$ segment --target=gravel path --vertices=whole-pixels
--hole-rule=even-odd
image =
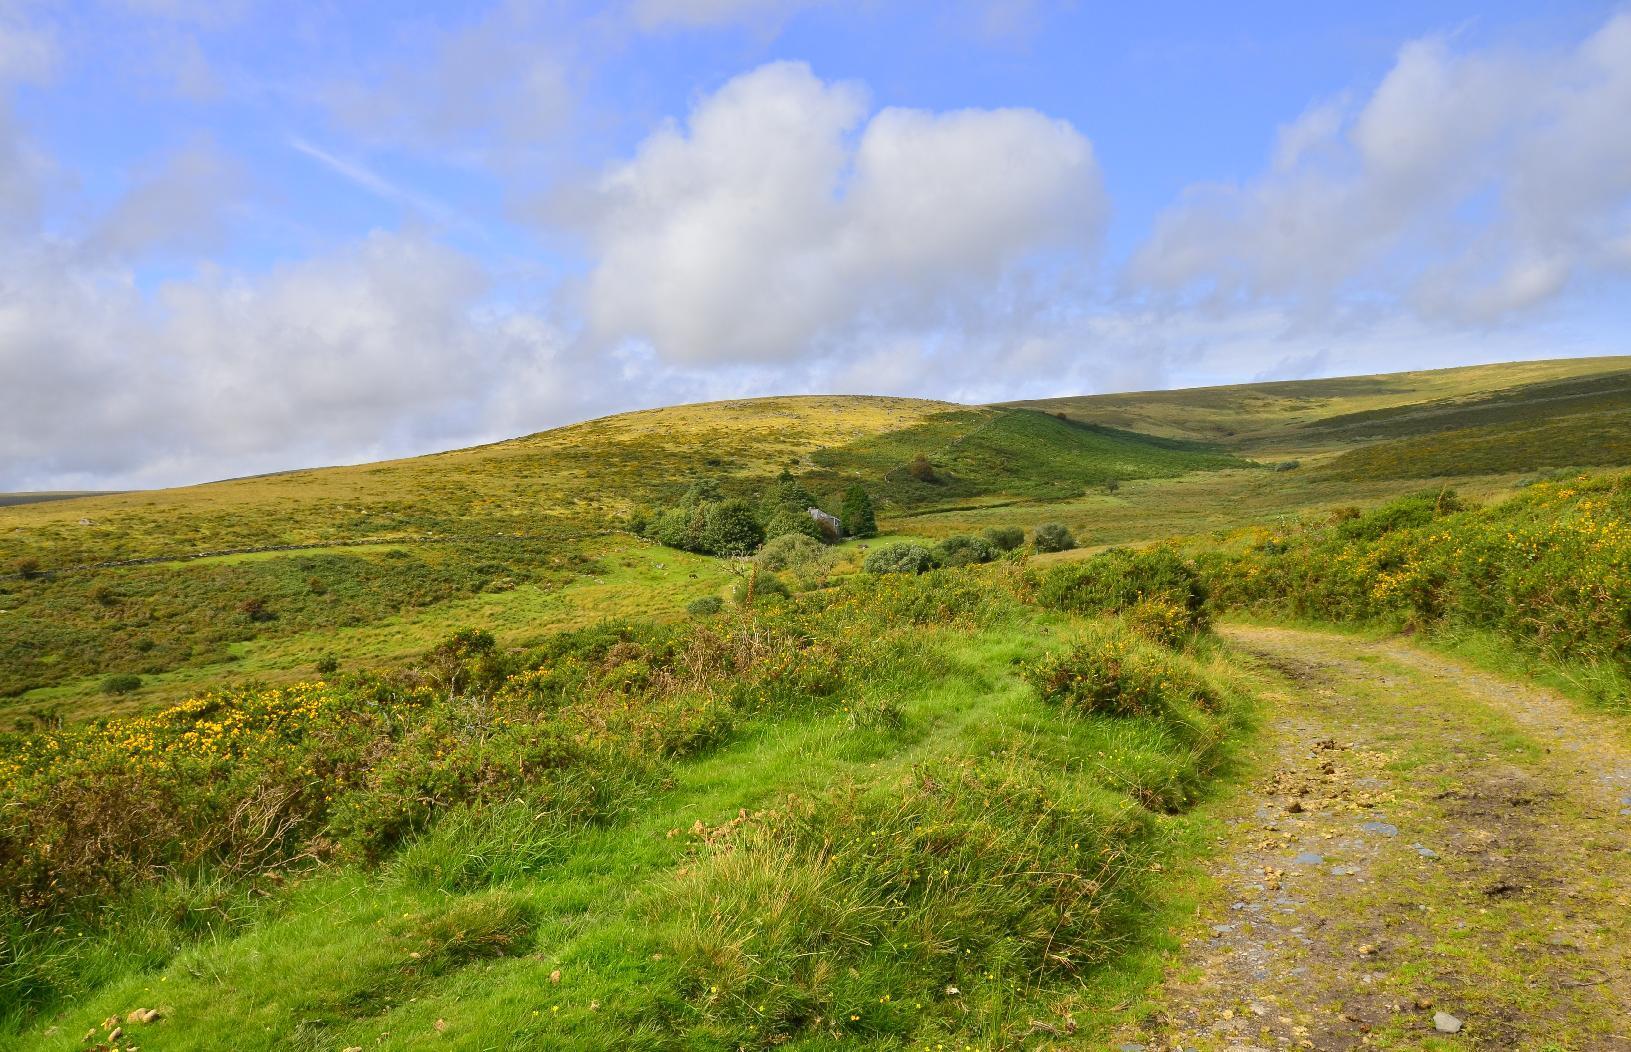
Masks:
[[[1139,1025],[1127,1027],[1109,1047],[1128,1050],[1453,1049],[1631,1052],[1631,746],[1624,725],[1544,690],[1486,674],[1396,640],[1369,642],[1333,634],[1231,625],[1223,631],[1233,645],[1262,664],[1272,684],[1257,783],[1227,806],[1206,900]]]

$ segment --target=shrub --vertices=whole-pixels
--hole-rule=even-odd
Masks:
[[[956,535],[942,540],[935,546],[934,553],[936,560],[940,565],[950,567],[989,562],[997,557],[997,549],[985,539],[963,535]]]
[[[1169,548],[1161,547],[1140,551],[1122,548],[1113,549],[1082,561],[1038,571],[1032,576],[1039,604],[1052,608],[1087,615],[1122,612],[1150,599],[1170,603],[1182,611],[1190,630],[1205,628],[1207,592],[1197,567]]]
[[[339,662],[337,658],[331,655],[325,655],[317,660],[314,664],[315,670],[320,674],[326,676],[330,676],[337,672],[339,668]]]
[[[1046,523],[1036,527],[1033,532],[1033,545],[1038,552],[1047,553],[1071,550],[1077,547],[1077,542],[1067,527],[1059,523]]]
[[[244,600],[238,604],[237,611],[252,622],[265,622],[277,619],[276,615],[268,606],[263,598],[253,597]]]
[[[719,613],[723,607],[723,602],[717,595],[707,595],[691,600],[686,607],[687,612],[693,616],[704,617]]]
[[[749,606],[761,599],[789,597],[790,592],[786,584],[774,573],[754,572],[738,579],[732,590],[732,596],[738,605]]]
[[[1395,499],[1357,516],[1344,516],[1339,521],[1336,535],[1346,540],[1373,540],[1389,532],[1424,526],[1443,516],[1467,510],[1467,506],[1452,488],[1419,492]]]
[[[107,677],[103,680],[100,687],[102,693],[112,695],[122,695],[131,693],[139,689],[142,685],[142,680],[140,676],[132,674],[118,674]]]
[[[1431,491],[1402,498],[1362,514],[1329,523],[1309,522],[1288,533],[1276,550],[1224,549],[1205,552],[1199,562],[1218,608],[1255,608],[1299,617],[1489,631],[1545,659],[1622,669],[1631,651],[1631,474],[1599,479],[1535,484],[1501,505],[1469,510],[1451,490]]]
[[[1016,550],[1024,544],[1025,536],[1024,532],[1021,528],[1012,526],[989,527],[983,531],[982,535],[986,541],[999,550],[1004,552]]]
[[[1300,461],[1296,460],[1288,460],[1274,463],[1270,469],[1275,472],[1287,472],[1295,470],[1300,467]]]
[[[1219,696],[1198,670],[1169,651],[1156,649],[1124,632],[1100,629],[1071,650],[1053,653],[1023,671],[1026,678],[1045,700],[1075,714],[1101,714],[1117,716],[1163,716],[1191,708],[1210,713],[1219,705]]]
[[[845,533],[854,537],[864,538],[876,536],[878,531],[873,503],[865,488],[857,484],[850,487],[844,495],[841,508],[841,519]]]
[[[918,453],[907,465],[908,474],[916,480],[927,483],[933,483],[940,480],[933,465],[924,454]]]
[[[907,573],[920,574],[936,567],[935,555],[926,546],[916,543],[906,542],[881,547],[869,553],[863,563],[863,571],[873,574]]]
[[[1182,645],[1198,627],[1194,617],[1181,603],[1165,597],[1153,597],[1140,600],[1125,611],[1124,619],[1129,628],[1141,636],[1162,646],[1176,648]]]
[[[834,563],[834,553],[824,545],[803,534],[787,534],[769,540],[755,557],[756,564],[763,570],[773,572],[790,572],[805,587],[817,585],[825,580]]]
[[[41,565],[38,559],[34,557],[29,556],[16,559],[11,566],[14,573],[26,579],[32,579],[38,577],[41,571]]]

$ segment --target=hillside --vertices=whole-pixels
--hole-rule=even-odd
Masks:
[[[1444,430],[1598,411],[1605,406],[1631,408],[1631,356],[1525,362],[1314,380],[1282,381],[1192,389],[1041,399],[1011,404],[1066,414],[1073,419],[1158,435],[1212,442],[1224,447],[1263,455],[1320,451],[1350,443]]]
[[[1629,474],[1561,471],[1625,465],[1626,359],[1062,401],[1049,410],[846,396],[714,403],[619,415],[521,439],[381,464],[0,508],[0,1048],[1102,1048],[1107,1043],[1271,1036],[1348,1047],[1435,1047],[1433,1005],[1444,1005],[1487,1047],[1613,1047],[1622,981],[1570,958],[1554,966],[1569,991],[1543,1012],[1530,975],[1502,963],[1567,926],[1617,963],[1629,944],[1622,888],[1570,886],[1598,847],[1631,858],[1617,825],[1580,826],[1630,789]],[[841,512],[857,490],[875,507],[881,534],[826,545],[803,531],[767,536],[788,499]],[[765,542],[737,558],[665,546],[677,544],[721,521]],[[1476,920],[1459,928],[1453,955],[1418,908]],[[1457,650],[1495,673],[1476,673],[1415,648]],[[1358,643],[1334,632],[1412,633],[1412,642]],[[1547,734],[1599,766],[1570,768]],[[1195,437],[1252,415],[1255,430]],[[1296,631],[1240,619],[1313,621]],[[682,541],[643,528],[678,522]]]
[[[632,514],[674,499],[695,481],[713,478],[729,493],[751,496],[785,469],[825,503],[856,483],[870,491],[885,531],[936,538],[1058,520],[1088,547],[1215,530],[1343,503],[1379,502],[1432,478],[1453,478],[1470,495],[1496,496],[1538,471],[1631,464],[1631,358],[1526,363],[1329,380],[1050,400],[1017,407],[970,407],[914,399],[818,396],[711,403],[623,414],[476,448],[377,464],[302,470],[177,489],[91,496],[0,507],[0,596],[0,713],[75,716],[150,706],[244,675],[293,681],[325,658],[365,654],[368,661],[405,661],[455,625],[475,625],[515,643],[621,611],[668,618],[725,576],[714,561],[654,548],[623,533]],[[105,693],[114,674],[141,677],[134,693]],[[933,467],[928,480],[908,469],[918,456]]]

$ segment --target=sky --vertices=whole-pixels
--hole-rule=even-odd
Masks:
[[[599,3],[318,0],[0,0],[0,490],[138,488],[417,454],[510,437],[609,413],[682,402],[789,393],[894,394],[973,402],[1631,352],[1631,6],[1618,3],[1099,3],[1040,0],[605,0]]]

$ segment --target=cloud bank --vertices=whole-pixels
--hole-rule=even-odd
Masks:
[[[1409,41],[1376,85],[1312,104],[1282,127],[1255,176],[1187,188],[1118,259],[1103,248],[1113,206],[1090,131],[1034,108],[922,109],[881,104],[866,86],[783,60],[712,80],[685,112],[647,122],[610,153],[539,184],[582,107],[569,41],[536,48],[542,24],[526,5],[506,5],[445,32],[413,31],[406,50],[307,97],[317,128],[282,131],[275,138],[300,170],[346,179],[401,210],[402,223],[343,239],[288,235],[301,249],[225,262],[245,226],[277,224],[275,188],[221,139],[200,134],[144,157],[95,195],[16,115],[17,84],[49,85],[73,50],[37,6],[0,3],[0,176],[0,490],[169,484],[318,463],[366,460],[490,440],[617,410],[696,399],[807,391],[908,394],[978,400],[1616,351],[1547,328],[1588,289],[1623,289],[1631,263],[1631,14],[1620,14],[1565,49],[1467,49],[1453,35]],[[640,34],[775,25],[823,5],[769,0],[635,0],[612,20]],[[541,239],[518,219],[486,231],[416,179],[431,158],[472,169],[518,202],[549,194],[560,203]],[[142,0],[131,9],[176,26],[223,32],[209,5]],[[1038,5],[969,4],[970,10],[1032,24]],[[548,261],[529,267],[518,240]]]

